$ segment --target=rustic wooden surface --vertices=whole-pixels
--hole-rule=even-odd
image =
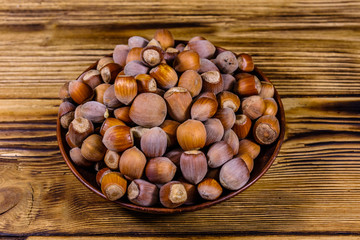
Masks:
[[[88,239],[88,235],[97,235],[93,239],[104,239],[103,236],[119,236],[123,239],[137,239],[140,235],[150,239],[167,236],[171,239],[196,239],[204,236],[208,238],[253,239],[360,239],[360,5],[360,1],[298,0],[215,1],[211,0],[156,1],[26,0],[2,0],[0,6],[0,234],[4,239],[11,236],[16,239],[64,239]],[[178,39],[188,39],[196,33],[204,36],[216,44],[237,52],[252,53],[257,64],[275,85],[282,97],[286,113],[287,127],[285,141],[277,159],[266,175],[248,190],[227,202],[197,212],[166,216],[147,215],[126,210],[93,194],[74,177],[63,161],[57,146],[55,131],[57,109],[60,102],[57,97],[59,88],[64,82],[72,80],[92,62],[102,56],[110,53],[116,44],[125,43],[130,35],[151,37],[155,28],[169,28]]]

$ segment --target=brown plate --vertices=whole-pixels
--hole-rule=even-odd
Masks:
[[[229,191],[224,189],[223,194],[218,199],[211,201],[204,201],[194,205],[187,206],[183,205],[179,207],[172,209],[162,207],[160,204],[153,207],[144,207],[133,204],[127,200],[126,196],[116,201],[115,202],[128,209],[142,212],[158,214],[169,214],[193,211],[209,207],[229,199],[235,196],[251,186],[266,173],[275,160],[279,152],[284,139],[285,131],[285,115],[283,105],[279,95],[275,88],[274,98],[278,105],[278,112],[276,116],[278,118],[280,125],[280,133],[278,139],[272,144],[268,146],[262,145],[260,154],[254,161],[254,167],[250,175],[249,181],[240,189],[236,191]],[[81,168],[81,167],[74,165],[69,156],[69,151],[70,149],[67,145],[65,138],[66,130],[62,128],[58,116],[57,121],[57,139],[61,153],[66,163],[75,176],[87,187],[101,197],[106,198],[95,181],[96,171],[92,169]],[[258,77],[262,81],[271,82],[256,66],[252,73]],[[87,69],[83,72],[96,68],[97,61]]]

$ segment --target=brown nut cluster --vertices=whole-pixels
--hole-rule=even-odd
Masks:
[[[183,204],[190,205],[217,199],[227,190],[238,190],[247,183],[262,146],[271,144],[278,138],[280,131],[279,122],[276,116],[278,109],[274,96],[274,86],[268,82],[262,82],[253,74],[254,64],[251,56],[247,54],[238,54],[215,47],[211,42],[202,37],[194,37],[187,44],[181,43],[176,45],[172,33],[165,29],[159,29],[151,40],[138,36],[129,37],[128,44],[116,45],[111,57],[107,56],[100,59],[95,67],[81,75],[78,79],[65,84],[60,90],[59,96],[63,101],[59,108],[59,117],[62,128],[66,130],[66,141],[70,149],[70,157],[75,165],[86,168],[95,168],[97,172],[96,181],[104,195],[111,201],[126,197],[131,203],[142,206],[162,205],[167,208],[174,208]]]

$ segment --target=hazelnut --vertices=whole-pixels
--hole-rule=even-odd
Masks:
[[[163,51],[161,48],[154,46],[146,46],[148,47],[143,48],[141,52],[141,59],[146,66],[152,67],[156,66],[159,64],[160,64],[164,57]]]
[[[115,118],[116,118],[122,121],[127,124],[131,124],[133,123],[129,116],[130,106],[124,106],[126,107],[122,107],[115,109],[113,113],[114,113]]]
[[[214,118],[216,118],[220,120],[224,128],[224,130],[227,130],[232,128],[236,120],[236,118],[235,114],[232,109],[228,108],[220,108],[222,109],[218,109],[218,110],[214,116]]]
[[[126,105],[129,105],[137,95],[137,83],[134,77],[133,76],[119,75],[118,77],[117,75],[114,85],[115,95],[118,100],[122,103]]]
[[[157,88],[157,84],[155,79],[151,76],[147,74],[140,74],[135,76],[135,79],[137,83],[137,87],[138,93],[151,92],[156,92]]]
[[[215,179],[209,178],[207,178],[198,184],[197,188],[198,192],[201,197],[202,198],[206,200],[214,200],[218,198],[219,198],[223,191],[221,186]]]
[[[261,82],[261,90],[259,94],[261,97],[265,99],[266,98],[273,98],[275,90],[273,85],[271,83],[267,82]]]
[[[254,120],[258,118],[263,115],[264,111],[265,111],[266,107],[264,100],[259,96],[258,95],[254,95],[244,99],[241,105],[243,114],[247,115],[251,120]]]
[[[149,207],[157,203],[158,199],[159,191],[156,185],[142,179],[135,179],[129,184],[128,189],[128,197],[129,201],[137,205]]]
[[[219,54],[218,54],[215,60],[217,66],[220,70],[221,72],[226,74],[230,74],[234,72],[238,69],[238,62],[236,56],[230,51],[225,51]]]
[[[171,181],[175,175],[177,168],[173,162],[169,159],[165,157],[157,157],[149,160],[146,166],[145,170],[145,174],[148,179],[153,183],[161,184],[166,183]]]
[[[253,130],[253,134],[255,141],[261,144],[267,145],[272,143],[278,138],[280,131],[280,127],[278,119],[274,116],[270,115],[266,115],[261,117],[255,122]]]
[[[179,72],[183,72],[187,70],[193,70],[198,71],[198,70],[200,67],[200,59],[199,54],[194,51],[190,50],[186,50],[181,52],[180,52],[174,60],[174,69]]]
[[[76,118],[70,123],[68,132],[67,132],[66,136],[66,140],[68,144],[71,148],[78,147],[80,147],[84,139],[88,136],[94,132],[94,127],[91,121],[87,119],[83,118],[79,117],[81,118]]]
[[[123,196],[124,196],[126,192],[127,184],[126,180],[117,172],[111,172],[103,176],[101,183],[101,189],[103,193],[106,197],[108,199],[111,201],[115,201],[119,199]]]
[[[104,121],[105,117],[106,110],[107,110],[105,105],[95,101],[90,101],[83,104],[80,109],[80,115],[85,118],[88,119],[94,123],[100,123]]]
[[[130,49],[137,48],[142,48],[146,46],[149,42],[148,40],[143,37],[139,36],[133,36],[128,39],[128,45]]]
[[[123,66],[125,66],[132,61],[136,60],[137,61],[141,61],[141,53],[143,49],[142,47],[135,47],[131,49],[130,49],[127,55],[126,62],[127,63]]]
[[[206,131],[205,127],[202,122],[201,122],[197,120],[193,120],[189,119],[180,125],[177,129],[177,138],[178,142],[182,149],[186,151],[199,149],[204,147],[206,142]]]
[[[227,143],[223,141],[219,141],[219,142],[214,143],[209,149],[206,155],[208,160],[208,164],[210,168],[215,168],[219,167],[232,158],[234,154],[232,148]]]
[[[169,182],[161,187],[159,193],[160,197],[160,201],[162,205],[168,208],[175,208],[185,203],[187,199],[187,194],[186,190],[184,186],[181,182],[177,181],[171,181],[173,182]]]
[[[151,69],[149,74],[155,79],[158,86],[165,89],[169,89],[173,87],[177,84],[178,80],[178,77],[176,72],[173,68],[166,64],[163,64],[163,63]]]
[[[100,72],[98,70],[92,69],[84,73],[83,78],[82,76],[82,81],[88,85],[93,89],[94,89],[103,82],[102,81],[100,74]]]
[[[136,147],[134,146],[124,151],[121,155],[119,162],[119,167],[120,171],[126,178],[131,180],[141,178],[142,175],[146,164],[146,158],[142,151],[141,151]]]
[[[228,91],[224,91],[220,93],[217,96],[218,101],[221,108],[225,108],[227,107],[231,109],[235,112],[237,112],[240,106],[240,101],[239,97],[235,94],[231,92]]]
[[[110,127],[119,125],[126,126],[126,124],[120,120],[119,119],[108,117],[110,118],[106,118],[102,124],[100,129],[100,133],[103,137],[105,133]]]
[[[278,106],[276,102],[273,98],[267,98],[265,99],[264,100],[265,106],[265,110],[263,114],[264,115],[271,115],[275,116],[276,115],[278,110]]]
[[[115,63],[108,63],[108,64],[101,68],[100,71],[101,76],[103,81],[106,83],[114,83],[116,77],[123,68],[119,64]],[[86,76],[85,74],[84,79]]]
[[[134,60],[130,62],[126,64],[126,65],[124,68],[124,74],[127,75],[131,76],[135,76],[139,74],[144,74],[148,73],[149,69],[149,67],[145,66],[141,61],[137,60]]]
[[[209,71],[201,74],[202,80],[203,80],[202,89],[203,92],[213,92],[215,95],[223,91],[223,81],[220,72],[216,71]]]
[[[182,87],[188,90],[191,95],[191,97],[193,97],[197,96],[200,92],[202,88],[202,79],[201,77],[196,71],[192,70],[187,70],[181,74],[180,79],[179,77],[178,87]]]
[[[204,122],[204,124],[206,131],[206,141],[205,146],[207,146],[213,143],[220,141],[223,137],[224,133],[224,129],[222,124],[220,120],[215,118],[210,118]]]
[[[165,120],[160,126],[160,127],[167,135],[167,146],[170,147],[175,145],[176,144],[177,144],[176,136],[176,132],[177,128],[180,124],[179,122],[172,120]]]
[[[107,167],[112,170],[117,170],[119,169],[119,165],[120,157],[121,155],[117,152],[109,150],[107,150],[105,155],[104,158],[104,162]]]
[[[70,157],[72,161],[73,161],[75,165],[82,167],[89,167],[93,166],[94,163],[90,161],[86,160],[86,159],[81,153],[81,149],[78,147],[74,147],[76,148],[72,148],[69,152]]]
[[[109,63],[113,63],[114,62],[112,57],[103,57],[100,59],[99,60],[97,64],[96,70],[100,71],[100,69]]]
[[[240,115],[236,115],[236,120],[234,125],[232,129],[235,132],[239,139],[243,139],[247,136],[250,131],[252,124],[251,119],[245,115],[243,114],[238,114]]]
[[[235,82],[235,77],[233,75],[229,74],[221,74],[223,81],[223,91],[233,91]]]
[[[93,89],[88,85],[82,82],[78,81],[71,81],[69,84],[69,94],[72,100],[78,104],[81,104],[89,100],[93,97]]]
[[[223,136],[222,140],[226,142],[232,148],[233,152],[234,155],[238,154],[239,150],[239,141],[238,137],[235,132],[231,129],[227,129],[229,130],[226,130]]]
[[[221,185],[225,188],[231,190],[237,190],[244,186],[248,181],[250,177],[250,172],[245,162],[240,158],[234,158],[227,162],[222,166],[220,171],[219,178]]]
[[[91,134],[93,135],[88,136],[83,142],[81,146],[81,153],[84,158],[89,161],[95,162],[103,160],[104,156],[106,152],[106,148],[102,142],[102,138],[100,135],[96,134]]]
[[[164,94],[164,99],[166,100],[168,108],[169,115],[175,120],[179,122],[183,122],[190,117],[190,107],[192,102],[192,98],[188,90],[184,88],[180,87],[174,87],[170,89]]]
[[[130,127],[126,126],[117,125],[110,128],[106,131],[103,137],[103,142],[106,147],[110,150],[114,151],[119,152],[123,151],[133,146],[134,145],[134,141],[132,133],[130,131]]]
[[[245,153],[249,155],[252,159],[255,159],[259,154],[261,149],[259,145],[252,141],[247,139],[243,139],[239,141],[239,148],[238,152],[240,155]]]
[[[140,141],[141,149],[147,157],[160,157],[165,153],[167,146],[167,136],[165,132],[159,127],[153,127],[147,131],[143,134]]]
[[[123,67],[127,64],[126,63],[127,56],[130,50],[129,46],[124,44],[119,44],[121,45],[116,45],[113,52],[113,58],[114,62],[118,64]]]
[[[217,112],[218,104],[214,94],[210,93],[213,94],[213,97],[207,97],[203,95],[200,96],[193,104],[191,108],[191,118],[195,120],[204,121],[205,121],[213,116]]]
[[[112,85],[105,83],[103,83],[101,84],[96,87],[95,87],[94,91],[95,95],[94,96],[94,100],[103,104],[104,104],[104,97],[105,91]]]
[[[213,62],[208,59],[204,58],[201,58],[200,61],[200,69],[197,71],[201,74],[205,72],[212,71],[219,71],[218,67]]]
[[[254,70],[254,64],[251,56],[247,54],[239,54],[237,58],[239,69],[245,72],[250,72]]]
[[[196,185],[197,184],[204,178],[207,172],[207,162],[205,154],[202,152],[197,150],[193,150],[191,151],[186,151],[181,155],[180,160],[180,167],[183,177],[189,182]]]
[[[154,35],[154,39],[158,41],[163,49],[165,50],[170,47],[174,47],[174,38],[172,34],[169,30],[165,29],[157,29]]]
[[[187,43],[188,50],[192,50],[198,53],[201,59],[202,58],[211,59],[214,54],[216,49],[215,47],[210,41],[206,40],[193,40],[193,41]]]
[[[253,75],[246,73],[240,73],[236,75],[235,76],[236,82],[234,86],[234,91],[241,96],[245,97],[259,94],[262,88],[260,80],[254,75]]]
[[[109,108],[117,108],[121,106],[123,104],[116,98],[115,91],[115,85],[110,85],[105,91],[103,97],[103,104]]]

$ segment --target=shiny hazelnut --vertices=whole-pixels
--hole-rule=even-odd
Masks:
[[[164,99],[158,95],[154,93],[140,93],[134,100],[130,108],[129,115],[132,121],[141,126],[146,127],[153,127],[161,125],[165,119],[167,112],[167,107]]]
[[[235,75],[236,82],[234,86],[234,91],[241,96],[244,97],[248,96],[257,95],[261,92],[261,88],[262,88],[260,80],[254,75],[253,75],[246,73],[240,73]]]
[[[267,82],[261,82],[261,86],[262,84],[261,90],[259,94],[261,97],[265,99],[266,98],[273,98],[275,90],[273,85],[271,83]]]
[[[104,97],[105,91],[112,85],[105,83],[103,83],[101,84],[96,87],[95,86],[94,93],[95,93],[94,96],[94,100],[103,104],[104,104]]]
[[[224,134],[224,129],[222,124],[220,120],[215,118],[210,118],[204,122],[204,124],[206,131],[206,141],[205,146],[207,146],[213,143],[217,142],[221,140]]]
[[[190,111],[191,117],[192,119],[201,121],[205,121],[213,116],[217,112],[218,104],[217,100],[215,99],[215,95],[212,97],[206,97],[202,94],[193,104]]]
[[[237,62],[238,62],[239,69],[245,72],[250,72],[254,70],[254,64],[251,56],[247,54],[239,54],[237,58]]]
[[[232,129],[235,132],[239,139],[243,139],[247,136],[250,131],[252,124],[251,119],[247,116],[243,114],[240,114],[236,115],[236,120],[234,125]]]
[[[186,190],[184,186],[181,182],[177,181],[171,181],[173,182],[169,182],[161,187],[159,193],[160,201],[162,205],[168,208],[175,208],[185,203],[187,199],[187,194]]]
[[[122,107],[115,109],[113,113],[114,113],[115,118],[116,118],[122,121],[127,124],[131,124],[133,123],[129,116],[130,106],[124,106],[126,107]]]
[[[130,49],[127,55],[126,62],[125,66],[124,67],[129,63],[132,61],[136,60],[137,61],[141,61],[141,53],[143,49],[144,48],[139,47],[135,47],[131,49]]]
[[[210,71],[206,72],[201,74],[201,75],[203,82],[202,87],[202,91],[205,92],[212,92],[215,94],[217,94],[223,91],[223,81],[220,72],[216,71]]]
[[[159,65],[151,69],[149,74],[155,79],[158,86],[164,89],[169,89],[173,87],[177,84],[178,80],[178,77],[176,71],[170,66],[166,64],[159,64]]]
[[[247,115],[251,120],[254,120],[262,116],[266,108],[265,102],[264,101],[261,97],[257,95],[253,95],[253,96],[248,97],[243,100],[241,105],[243,114]]]
[[[175,175],[177,168],[173,162],[169,159],[165,157],[157,157],[149,160],[145,168],[145,174],[147,178],[148,178],[150,182],[160,184],[166,183],[171,181]]]
[[[174,60],[174,69],[179,72],[183,72],[187,70],[193,70],[197,71],[200,67],[200,58],[198,54],[194,51],[190,50],[186,50],[188,51],[184,51],[180,52]]]
[[[130,131],[130,127],[118,125],[119,126],[114,126],[108,129],[105,133],[103,137],[103,142],[106,147],[110,150],[114,151],[119,152],[123,151],[133,146],[134,144],[133,136],[131,132]]]
[[[231,190],[237,190],[244,186],[248,181],[250,177],[250,172],[245,162],[240,158],[234,158],[224,164],[221,168],[219,176],[220,184],[225,188]]]
[[[167,136],[165,132],[159,127],[153,127],[144,133],[140,141],[141,149],[147,157],[160,157],[165,153],[167,146]]]
[[[219,141],[219,142],[214,143],[209,149],[206,155],[207,157],[209,167],[214,168],[215,168],[219,167],[232,158],[234,154],[232,148],[227,143],[223,141]]]
[[[120,171],[126,178],[131,180],[141,178],[147,161],[145,156],[142,151],[141,151],[136,147],[134,146],[124,151],[121,155],[119,163],[119,167]]]
[[[119,75],[118,77],[117,75],[114,85],[115,95],[118,100],[122,103],[126,105],[129,105],[137,95],[137,83],[134,77],[132,76],[123,75]]]
[[[105,133],[110,127],[119,125],[126,126],[126,124],[120,120],[115,118],[109,117],[110,118],[106,118],[102,124],[101,128],[100,129],[100,133],[103,137]]]
[[[243,139],[239,141],[239,148],[238,152],[239,154],[243,154],[245,153],[249,155],[252,159],[255,159],[259,154],[261,149],[259,145],[256,143],[250,140],[246,139]]]
[[[156,185],[142,179],[135,179],[129,184],[128,189],[128,197],[129,201],[137,205],[149,207],[157,203],[158,202],[159,190]]]
[[[177,138],[178,142],[182,149],[186,151],[199,149],[204,147],[206,142],[206,131],[205,127],[202,122],[201,122],[197,120],[193,120],[189,119],[180,125],[177,129]]]
[[[215,179],[209,178],[205,178],[203,181],[198,184],[197,188],[198,192],[201,197],[202,198],[206,200],[214,200],[218,198],[219,198],[223,191],[222,187],[221,186]]]
[[[102,138],[100,135],[96,134],[91,134],[93,135],[88,136],[83,142],[81,146],[81,154],[89,161],[95,162],[103,160],[104,156],[106,152],[106,148],[102,142]]]
[[[239,97],[235,94],[231,92],[227,91],[220,92],[217,96],[218,101],[221,108],[227,108],[225,107],[231,108],[236,113],[240,106],[240,101]]]
[[[188,90],[191,95],[191,97],[193,97],[197,96],[200,92],[202,88],[202,79],[201,77],[196,71],[192,70],[188,70],[184,72],[183,72],[180,77],[178,83],[178,87],[182,87]]]
[[[278,106],[276,102],[273,98],[266,98],[265,100],[264,98],[265,107],[266,105],[263,115],[271,115],[275,116],[276,115],[278,110]]]
[[[223,141],[224,141],[232,148],[233,152],[234,155],[238,154],[239,148],[239,141],[238,137],[235,132],[231,129],[228,129],[224,134],[222,140]]]
[[[140,74],[135,76],[135,81],[136,79],[137,85],[138,93],[151,92],[156,92],[157,88],[157,84],[155,79],[151,76],[147,74]]]
[[[190,107],[192,102],[192,98],[191,95],[187,89],[180,87],[174,87],[170,89],[164,94],[164,98],[166,101],[168,108],[169,115],[175,120],[179,122],[183,122],[190,117]]]
[[[154,35],[154,39],[155,39],[159,42],[161,46],[164,50],[170,47],[174,47],[174,38],[172,34],[169,30],[165,29],[157,29]]]
[[[103,176],[101,183],[101,189],[103,193],[106,197],[108,199],[111,201],[115,201],[119,199],[123,196],[125,195],[127,187],[127,183],[125,179],[117,172],[111,172]]]
[[[89,100],[93,97],[93,89],[88,85],[82,82],[78,81],[71,81],[69,84],[69,94],[72,100],[78,104],[81,104]]]
[[[255,140],[260,144],[262,144],[267,145],[272,143],[278,138],[280,131],[280,127],[278,119],[274,116],[270,115],[266,115],[261,117],[255,122],[253,129],[253,135]]]
[[[197,184],[204,178],[207,172],[207,160],[205,154],[202,152],[197,150],[193,150],[191,151],[186,151],[181,155],[180,160],[180,168],[183,176],[188,182],[196,185]]]

